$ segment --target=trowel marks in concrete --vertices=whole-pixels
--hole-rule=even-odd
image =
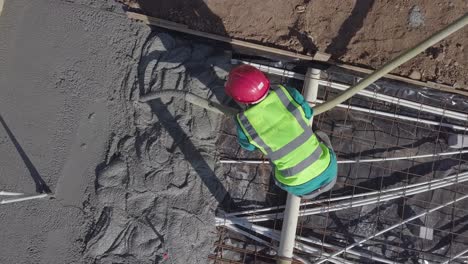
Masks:
[[[224,188],[224,180],[216,178],[215,163],[216,143],[221,117],[191,105],[179,98],[156,100],[149,104],[137,102],[139,96],[150,91],[165,89],[189,90],[201,96],[209,97],[213,100],[223,100],[223,87],[224,79],[230,66],[230,57],[220,50],[204,45],[190,42],[162,33],[153,33],[147,40],[143,47],[138,67],[128,79],[127,88],[132,91],[131,109],[127,109],[126,117],[129,121],[129,125],[113,135],[109,147],[106,160],[96,168],[96,217],[95,222],[86,239],[87,247],[87,256],[97,263],[160,263],[167,257],[171,260],[167,263],[207,263],[207,257],[212,250],[215,238],[214,212],[219,203],[224,203],[228,196]]]

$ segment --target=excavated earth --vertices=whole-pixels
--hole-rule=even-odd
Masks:
[[[415,0],[403,1],[383,0],[375,1],[371,0],[353,1],[330,0],[326,1],[295,0],[287,1],[278,0],[256,1],[230,0],[162,0],[158,1],[144,0],[122,0],[129,6],[150,15],[184,24],[194,29],[228,36],[302,53],[309,53],[318,50],[331,54],[333,60],[370,68],[377,68],[383,64],[464,14],[468,11],[468,2],[463,0],[447,1]],[[394,73],[416,79],[445,83],[460,88],[468,89],[468,27],[446,39],[397,69]]]

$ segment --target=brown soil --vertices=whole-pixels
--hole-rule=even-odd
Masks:
[[[122,0],[134,8],[138,8],[147,14],[161,18],[185,24],[194,29],[228,36],[304,53],[313,53],[316,49],[331,54],[334,60],[356,65],[376,68],[446,25],[468,11],[468,2],[464,0],[443,1],[423,0],[381,0],[377,1],[367,0],[351,1],[333,0],[321,1],[299,0],[261,0],[254,1],[238,0]],[[468,27],[459,31],[396,70],[397,74],[427,81],[433,81],[453,85],[457,88],[468,88]]]

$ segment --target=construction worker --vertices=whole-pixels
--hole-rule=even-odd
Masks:
[[[237,131],[239,144],[245,149],[252,151],[258,149],[266,155],[274,166],[274,178],[277,185],[287,192],[306,199],[310,199],[322,193],[330,190],[336,182],[337,170],[336,156],[331,147],[329,139],[322,133],[319,140],[312,130],[310,120],[313,115],[313,111],[300,93],[295,89],[279,85],[271,88],[268,78],[257,68],[247,65],[234,67],[229,74],[225,87],[225,92],[237,102],[246,105],[246,109],[236,115]]]

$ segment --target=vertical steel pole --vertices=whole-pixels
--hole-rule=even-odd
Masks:
[[[288,193],[287,198],[282,227],[280,242],[278,250],[278,257],[277,264],[289,264],[292,262],[293,252],[295,242],[296,232],[300,208],[301,198],[292,194]],[[308,68],[304,82],[304,98],[309,102],[315,102],[317,96],[320,74],[320,70],[311,68]],[[313,119],[311,117],[311,125]]]

